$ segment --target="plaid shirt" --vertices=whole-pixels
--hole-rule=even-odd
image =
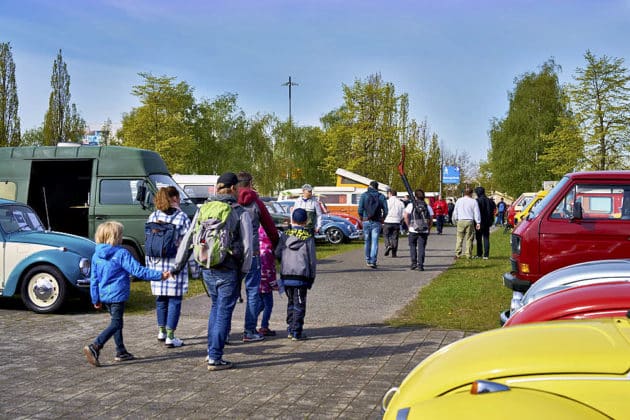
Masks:
[[[188,271],[186,265],[176,276],[172,276],[164,281],[151,281],[151,290],[153,295],[160,296],[182,296],[188,291]],[[147,222],[158,222],[158,221],[170,223],[176,225],[179,236],[178,244],[191,226],[191,222],[187,215],[179,209],[170,215],[160,210],[155,210],[149,217]],[[146,266],[153,269],[163,272],[171,269],[175,267],[175,258],[146,257]]]

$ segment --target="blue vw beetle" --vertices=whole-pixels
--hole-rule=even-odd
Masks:
[[[10,297],[19,292],[25,305],[36,313],[50,313],[59,310],[68,296],[72,287],[88,292],[90,281],[90,261],[95,248],[95,242],[78,236],[56,232],[46,231],[37,214],[27,205],[10,200],[0,199],[0,296]]]

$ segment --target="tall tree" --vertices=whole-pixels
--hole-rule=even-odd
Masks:
[[[562,90],[558,80],[557,72],[559,68],[552,59],[541,65],[540,71],[536,73],[526,73],[515,80],[515,90],[509,94],[509,109],[506,118],[493,120],[489,131],[491,146],[489,153],[488,166],[485,170],[491,172],[494,183],[498,189],[514,196],[524,191],[530,191],[542,188],[542,182],[553,177],[548,166],[540,158],[545,152],[545,148],[548,144],[545,136],[555,130],[561,117],[567,115],[566,106],[562,99]]]
[[[588,50],[584,56],[587,64],[585,68],[576,69],[575,84],[571,84],[568,89],[575,120],[582,134],[584,146],[585,169],[603,170],[625,168],[629,166],[628,156],[630,141],[630,75],[623,65],[623,58],[611,58],[604,55],[599,59]]]
[[[174,83],[175,78],[166,76],[156,77],[149,73],[138,73],[144,83],[133,87],[132,94],[139,98],[142,105],[123,115],[122,122],[122,127],[117,134],[122,141],[124,145],[157,151],[168,162],[170,172],[186,172],[189,160],[194,151],[195,146],[191,132],[191,114],[194,108],[195,101],[193,95],[193,89],[185,82]]]
[[[44,118],[44,145],[54,145],[60,142],[79,142],[85,132],[86,126],[85,122],[78,112],[75,104],[71,104],[70,83],[70,77],[60,49],[53,64],[51,79],[51,86],[52,90],[49,99],[49,106]]]
[[[15,76],[15,66],[12,55],[10,43],[0,43],[0,146],[18,146],[20,143],[20,120],[18,114],[18,100]]]

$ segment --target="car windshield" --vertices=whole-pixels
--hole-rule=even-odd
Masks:
[[[45,229],[38,216],[30,207],[17,205],[0,206],[0,225],[3,231],[7,234],[11,234],[16,232],[33,231],[44,231]]]
[[[558,192],[562,190],[564,184],[569,181],[568,177],[563,177],[553,189],[549,191],[549,192],[530,212],[530,216],[527,217],[533,219],[547,206],[550,201],[553,201]]]
[[[158,190],[163,187],[172,186],[176,188],[180,195],[181,202],[192,204],[193,202],[187,194],[181,187],[181,186],[172,179],[170,175],[162,174],[153,174],[149,176],[153,182]]]

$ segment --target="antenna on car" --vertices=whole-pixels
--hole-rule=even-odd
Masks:
[[[46,191],[45,186],[42,186],[44,202],[46,217],[48,229],[50,231],[51,229],[49,216],[49,212],[47,202]]]

